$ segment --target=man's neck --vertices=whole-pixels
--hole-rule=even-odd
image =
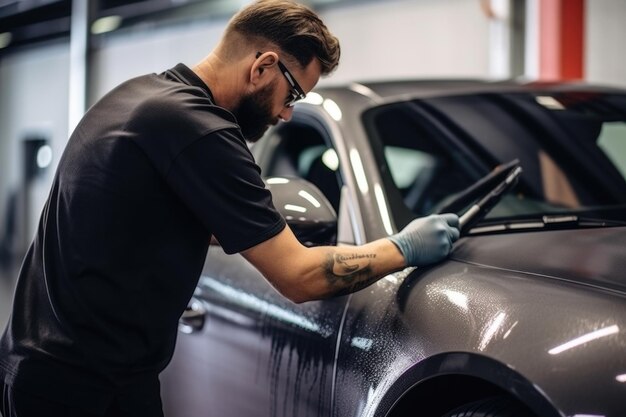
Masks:
[[[237,66],[220,59],[215,53],[212,53],[191,69],[208,86],[212,93],[216,104],[228,110],[235,108],[244,91],[240,91],[242,87]]]

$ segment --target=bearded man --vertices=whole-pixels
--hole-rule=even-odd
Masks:
[[[339,64],[340,44],[314,12],[292,1],[262,0],[248,5],[231,19],[220,42],[211,53],[193,68],[180,64],[160,74],[144,75],[121,84],[90,108],[72,134],[60,162],[34,241],[26,256],[18,279],[12,316],[0,342],[0,369],[1,403],[4,416],[162,416],[158,376],[173,356],[178,321],[196,287],[212,236],[216,238],[227,253],[240,253],[258,269],[277,290],[296,303],[357,291],[389,273],[410,265],[424,265],[444,258],[459,235],[457,215],[432,216],[414,221],[398,234],[356,247],[303,247],[273,205],[246,141],[257,141],[269,126],[291,119],[293,105]],[[332,275],[334,265],[347,257],[356,260],[349,274]]]

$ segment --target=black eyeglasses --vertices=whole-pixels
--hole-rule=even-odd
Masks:
[[[290,86],[290,98],[286,100],[285,105],[287,107],[293,107],[296,102],[305,98],[306,94],[300,86],[293,75],[289,71],[279,59],[277,65],[281,72],[287,80]],[[257,58],[263,53],[261,52],[257,52],[256,57]]]

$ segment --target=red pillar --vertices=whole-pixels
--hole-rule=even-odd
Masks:
[[[539,80],[578,80],[583,79],[584,57],[584,0],[539,0],[539,42],[540,46],[539,57]]]

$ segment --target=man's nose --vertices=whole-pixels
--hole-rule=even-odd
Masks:
[[[293,112],[293,107],[284,107],[282,111],[280,112],[279,117],[282,120],[286,122],[287,122],[291,119]]]

